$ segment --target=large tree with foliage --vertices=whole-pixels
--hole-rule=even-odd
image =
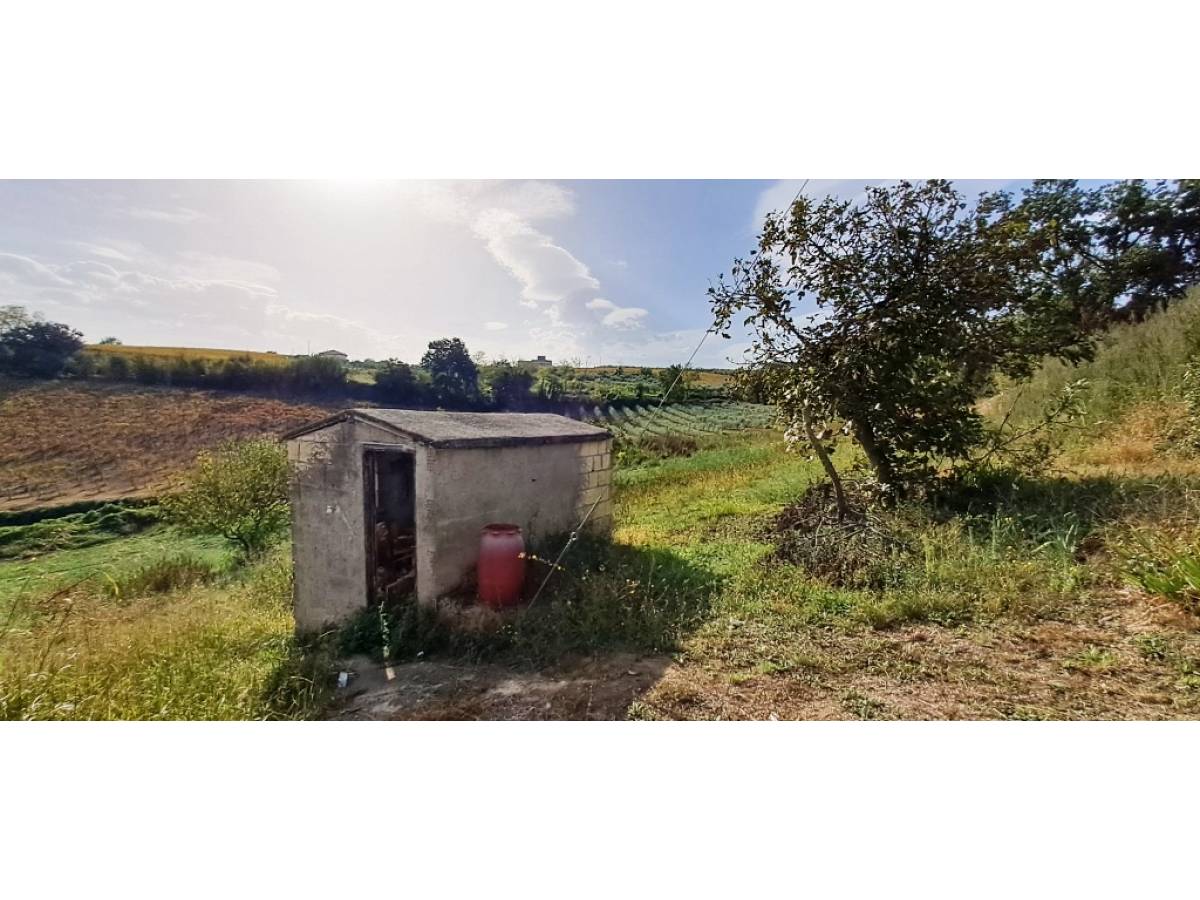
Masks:
[[[973,405],[995,373],[1023,376],[1047,353],[1077,360],[1091,352],[1074,310],[1037,289],[1041,262],[1024,224],[1010,216],[1012,203],[1005,195],[985,195],[970,207],[946,180],[868,189],[861,202],[800,197],[787,210],[767,216],[756,250],[709,290],[716,327],[725,334],[736,316],[752,331],[751,361],[791,421],[790,438],[809,442],[840,489],[825,445],[838,430],[854,436],[881,485],[896,493],[943,461],[965,456],[981,437],[981,421]]]
[[[1076,309],[1088,324],[1097,328],[1115,320],[1140,320],[1156,309],[1163,309],[1200,280],[1200,178],[1173,182],[1125,180],[1086,190],[1073,180],[1037,180],[1024,193],[1009,217],[1022,225],[1042,261],[1040,291]]]
[[[52,378],[62,374],[71,358],[83,347],[82,335],[64,324],[49,322],[28,314],[22,306],[7,306],[0,309],[0,373],[23,377]]]
[[[479,398],[478,367],[471,357],[463,341],[457,337],[430,341],[419,365],[429,373],[434,394],[439,402],[450,404],[462,402],[476,402]]]

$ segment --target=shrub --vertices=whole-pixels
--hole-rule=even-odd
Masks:
[[[0,373],[24,377],[53,378],[62,374],[71,358],[83,347],[82,334],[62,324],[30,319],[4,328],[0,333]]]
[[[343,363],[336,358],[316,356],[307,356],[293,359],[286,370],[286,377],[289,386],[293,391],[311,393],[324,393],[344,389],[346,382],[346,369]]]
[[[516,366],[504,360],[492,366],[488,374],[488,381],[494,401],[501,407],[510,408],[525,405],[531,399],[534,376],[530,370]]]
[[[207,581],[216,574],[212,566],[204,560],[192,554],[178,554],[153,560],[133,570],[106,577],[100,584],[101,593],[115,599],[143,596],[148,594],[161,593]]]
[[[261,552],[288,522],[287,461],[283,447],[270,439],[255,439],[246,441],[226,443],[216,450],[201,454],[192,470],[184,476],[182,489],[165,500],[163,505],[169,516],[184,528],[197,532],[217,534],[235,544],[245,556]]]

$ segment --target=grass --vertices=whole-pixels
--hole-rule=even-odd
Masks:
[[[109,592],[118,591],[120,584],[164,559],[181,556],[197,561],[197,565],[216,570],[227,568],[231,561],[231,554],[224,544],[216,539],[183,535],[172,528],[158,526],[139,534],[81,548],[64,549],[25,559],[0,562],[0,621],[26,622],[35,614],[37,600],[77,586],[85,590],[102,590],[104,585],[113,585]]]
[[[86,511],[42,518],[20,524],[0,525],[0,558],[25,558],[56,550],[84,547],[111,539],[116,536],[132,534],[147,528],[159,520],[160,512],[156,506],[125,504],[103,504]]]
[[[303,717],[323,707],[329,687],[321,662],[303,654],[293,639],[290,605],[290,560],[280,552],[221,584],[141,584],[138,596],[121,605],[96,597],[78,596],[42,629],[6,638],[0,671],[0,718],[73,719],[226,719]]]
[[[4,716],[47,718],[271,718],[325,716],[333,694],[334,659],[352,653],[379,653],[386,641],[391,657],[540,669],[619,651],[673,659],[662,678],[630,708],[638,718],[1025,718],[1188,717],[1200,710],[1200,629],[1182,606],[1123,594],[1122,564],[1110,546],[1169,512],[1183,529],[1196,507],[1180,504],[1191,484],[1181,477],[1032,479],[945,500],[940,507],[895,510],[886,522],[911,548],[889,564],[887,579],[838,586],[778,556],[779,541],[769,523],[818,476],[813,463],[783,450],[777,438],[755,434],[730,436],[722,446],[617,473],[615,542],[585,541],[571,552],[538,607],[493,631],[457,635],[403,610],[367,616],[356,628],[301,644],[292,636],[287,548],[245,568],[230,568],[228,550],[159,528],[92,547],[58,551],[37,559],[0,563],[0,597],[67,584],[89,573],[92,587],[39,605],[4,637],[0,689]]]
[[[374,611],[344,631],[299,643],[292,635],[287,549],[247,566],[235,566],[221,544],[182,537],[160,526],[89,547],[50,550],[33,558],[0,562],[0,610],[10,621],[0,643],[0,712],[11,718],[310,718],[330,713],[335,659],[361,652],[479,672],[560,672],[580,658],[658,659],[653,686],[622,706],[632,718],[1003,718],[1007,719],[1192,718],[1200,714],[1200,619],[1195,608],[1200,537],[1200,461],[1193,450],[1170,443],[1168,429],[1138,443],[1114,428],[1160,404],[1179,405],[1173,363],[1137,361],[1138,353],[1184,353],[1188,307],[1168,327],[1153,324],[1115,334],[1086,376],[1095,383],[1122,380],[1089,392],[1088,424],[1044,472],[993,470],[947,483],[931,502],[879,512],[873,523],[886,540],[855,544],[836,532],[804,534],[780,528],[780,518],[820,476],[816,464],[784,450],[777,432],[731,428],[680,409],[672,421],[697,433],[686,454],[625,460],[614,474],[615,526],[612,542],[584,541],[574,548],[534,609],[480,630],[453,632],[412,608]],[[1047,366],[1019,402],[1054,395],[1054,369]],[[850,470],[856,459],[839,450],[838,465]],[[436,703],[420,714],[437,717]]]
[[[1180,417],[1187,368],[1200,350],[1200,289],[1193,289],[1185,299],[1142,323],[1117,325],[1101,339],[1094,360],[1075,366],[1049,360],[1025,384],[1009,385],[987,405],[997,417],[1010,410],[1012,423],[1019,426],[1036,420],[1041,412],[1059,396],[1068,383],[1083,379],[1087,385],[1084,392],[1082,428],[1073,433],[1073,443],[1077,448],[1105,451],[1130,448],[1128,429],[1135,428],[1137,437],[1163,429],[1164,421]],[[1135,452],[1134,462],[1146,462],[1149,456],[1144,449]]]

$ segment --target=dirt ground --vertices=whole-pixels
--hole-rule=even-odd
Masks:
[[[342,694],[336,718],[367,720],[620,720],[624,719],[789,720],[880,719],[938,720],[979,719],[1175,719],[1200,717],[1200,693],[1181,672],[1178,660],[1200,654],[1200,621],[1173,604],[1154,601],[1131,591],[1112,595],[1106,611],[1093,624],[1046,622],[953,628],[923,625],[888,631],[847,632],[815,628],[795,636],[795,664],[780,671],[744,672],[719,664],[713,654],[643,657],[622,654],[585,660],[537,673],[497,666],[431,661],[386,666],[359,657],[342,666],[355,674]],[[1147,658],[1146,647],[1167,647],[1161,658]]]
[[[641,701],[644,717],[671,719],[898,719],[921,720],[994,719],[1186,719],[1200,717],[1200,691],[1188,667],[1200,651],[1200,621],[1173,605],[1128,592],[1113,594],[1106,613],[1092,624],[1046,622],[951,628],[920,624],[891,631],[849,634],[835,630],[816,630],[797,638],[797,664],[784,672],[742,675],[687,662],[671,667]],[[1147,657],[1147,648],[1164,648],[1161,658]]]
[[[247,395],[119,384],[52,382],[27,382],[0,379],[0,511],[14,511],[86,501],[108,500],[153,495],[174,475],[191,464],[198,452],[227,440],[277,434],[330,413],[322,406]]]
[[[357,720],[607,720],[624,719],[631,703],[662,677],[670,659],[619,654],[606,657],[581,660],[550,670],[538,672],[521,671],[494,664],[453,664],[435,661],[385,665],[360,656],[347,661],[342,668],[352,674],[349,684],[341,692],[340,707],[334,718]]]

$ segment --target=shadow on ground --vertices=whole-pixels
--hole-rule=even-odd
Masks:
[[[336,690],[325,715],[335,718],[382,719],[623,719],[630,704],[660,679],[682,641],[706,620],[721,582],[717,575],[670,551],[638,548],[593,537],[579,539],[557,569],[551,567],[561,542],[533,549],[525,597],[532,597],[548,572],[553,573],[537,602],[502,616],[478,615],[478,608],[464,607],[465,616],[436,616],[413,603],[384,611],[373,609],[330,641],[317,642],[304,649],[307,669],[323,654],[349,682]]]

